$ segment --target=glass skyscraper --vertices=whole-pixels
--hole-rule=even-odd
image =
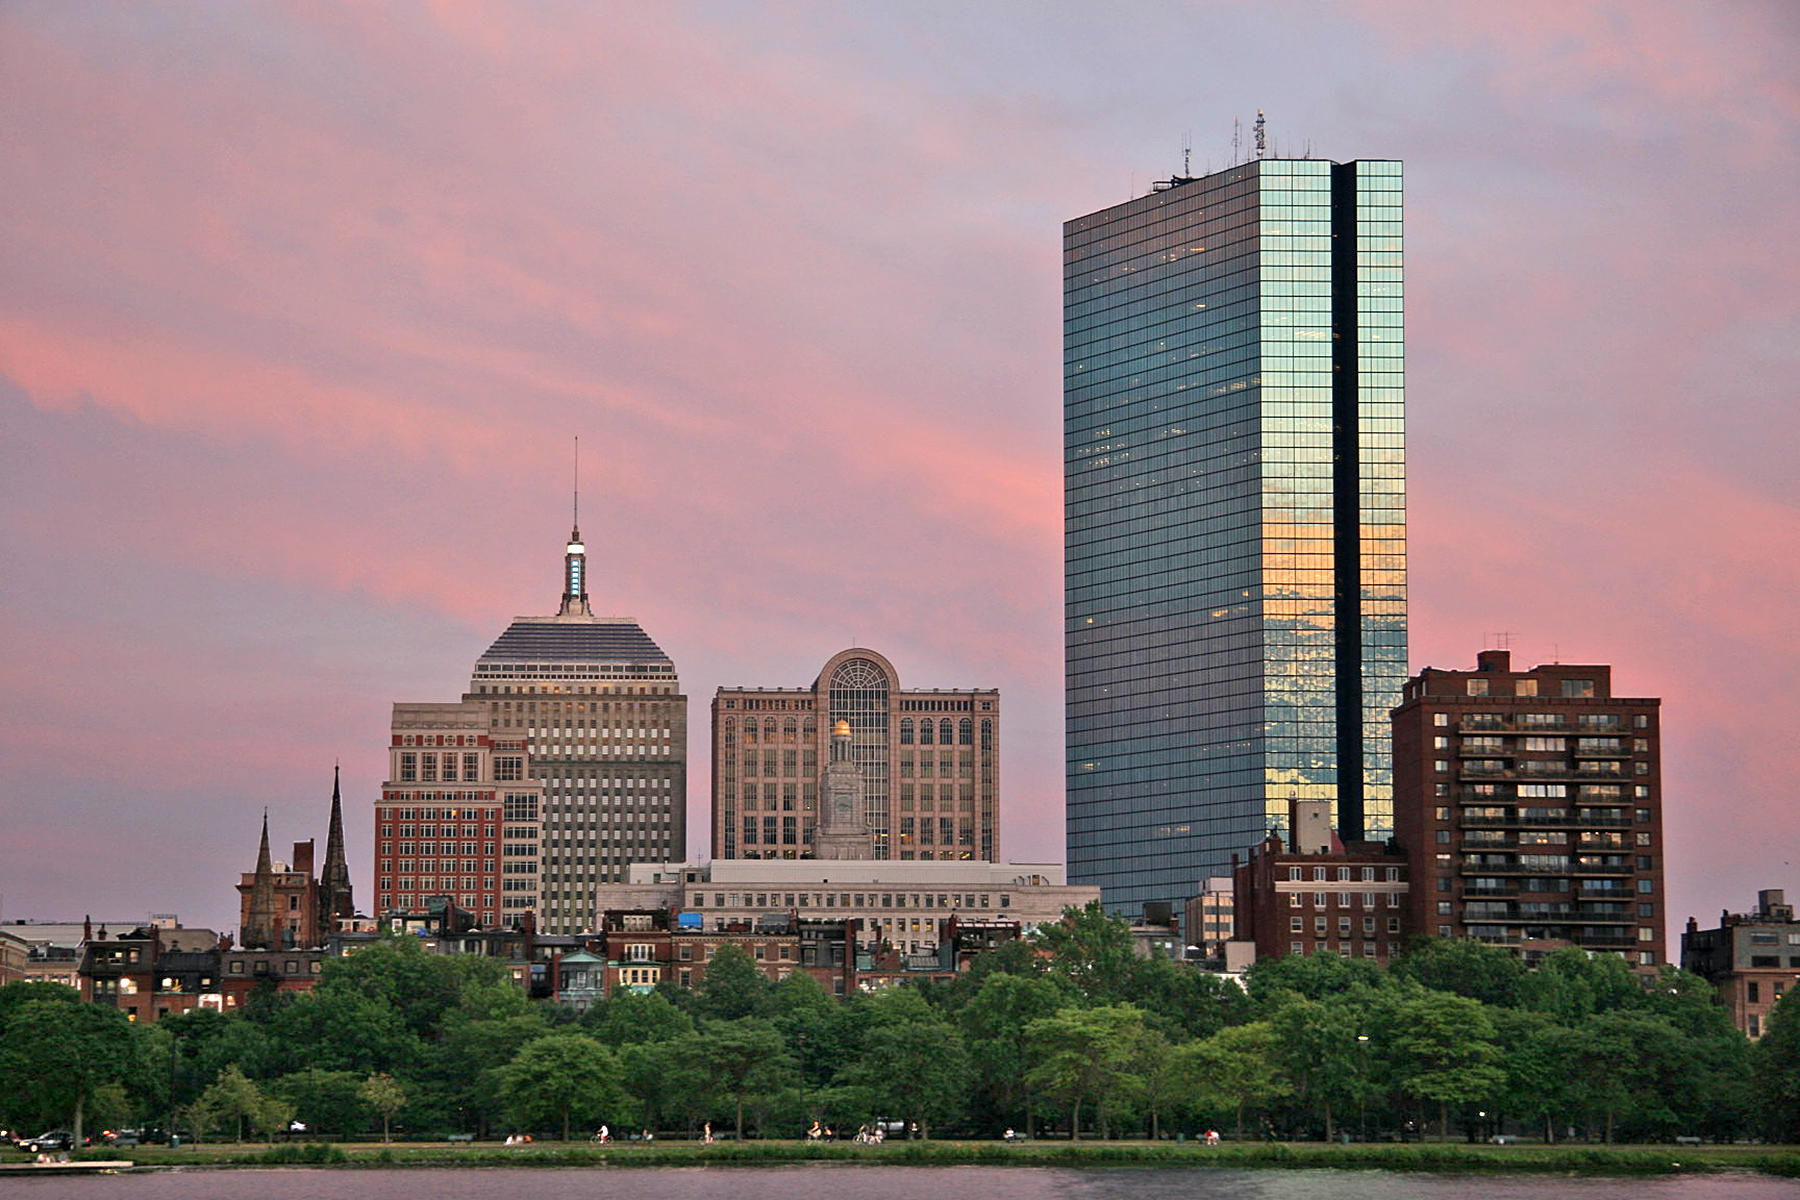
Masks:
[[[1290,799],[1329,799],[1344,839],[1384,839],[1392,834],[1392,770],[1387,717],[1406,679],[1402,211],[1402,168],[1399,162],[1259,159],[1201,178],[1173,178],[1146,195],[1065,223],[1065,554],[1068,881],[1100,885],[1109,908],[1133,914],[1144,901],[1183,901],[1286,819]]]

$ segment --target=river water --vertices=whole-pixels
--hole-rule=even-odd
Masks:
[[[1550,1176],[1439,1175],[1377,1171],[1124,1168],[924,1167],[813,1164],[789,1167],[404,1169],[190,1169],[117,1176],[38,1178],[5,1189],[33,1200],[485,1200],[519,1197],[541,1200],[717,1200],[920,1200],[1273,1200],[1734,1200],[1797,1200],[1800,1183],[1770,1177],[1732,1174],[1620,1179]]]

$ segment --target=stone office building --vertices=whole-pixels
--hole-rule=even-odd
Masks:
[[[870,649],[853,648],[832,656],[808,688],[720,688],[713,702],[712,856],[716,859],[795,859],[813,856],[817,832],[822,771],[829,764],[831,731],[842,721],[849,729],[848,760],[861,775],[863,813],[877,860],[996,861],[999,849],[998,783],[999,695],[994,689],[934,690],[905,689],[891,661]]]

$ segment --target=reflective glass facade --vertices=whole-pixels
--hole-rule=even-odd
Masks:
[[[1101,885],[1109,908],[1134,913],[1144,900],[1183,901],[1285,820],[1289,798],[1330,800],[1345,838],[1386,838],[1392,831],[1392,772],[1386,720],[1406,678],[1401,163],[1262,160],[1170,186],[1065,224],[1065,582],[1069,881]]]

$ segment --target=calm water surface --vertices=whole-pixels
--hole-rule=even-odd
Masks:
[[[0,1186],[11,1196],[42,1200],[481,1200],[499,1197],[539,1200],[827,1200],[1127,1200],[1561,1200],[1797,1200],[1800,1183],[1764,1177],[1724,1175],[1635,1179],[1598,1179],[1551,1177],[1441,1176],[1377,1171],[1088,1168],[919,1167],[818,1164],[792,1167],[651,1168],[608,1171],[589,1168],[328,1170],[301,1168],[166,1171],[147,1175],[18,1179],[9,1175]]]

